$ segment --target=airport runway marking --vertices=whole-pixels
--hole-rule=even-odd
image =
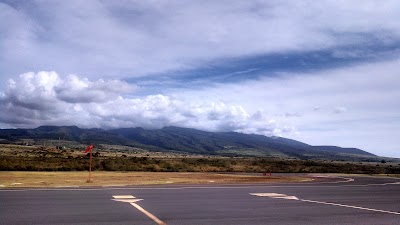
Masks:
[[[400,215],[400,212],[395,212],[377,209],[368,208],[356,206],[347,205],[343,204],[334,203],[318,201],[308,200],[304,199],[300,199],[295,196],[289,196],[284,194],[274,193],[250,193],[250,195],[252,195],[260,197],[265,197],[281,199],[295,200],[299,201],[306,202],[321,204],[338,206],[343,207],[358,209],[370,211],[385,213]]]
[[[115,199],[134,199],[137,198],[132,195],[116,195],[112,197]]]
[[[339,206],[344,207],[358,209],[372,211],[386,213],[398,215],[400,215],[400,212],[395,212],[383,210],[369,208],[354,206],[341,204],[325,202],[315,201],[309,200],[299,199],[300,201],[307,202],[322,204],[331,205]]]
[[[335,186],[331,185],[318,186],[314,184],[325,184],[323,183],[306,183],[302,185],[255,185],[251,184],[226,186],[228,185],[218,186],[194,186],[172,187],[118,187],[104,188],[100,187],[92,188],[79,187],[75,188],[63,188],[59,187],[53,188],[35,188],[11,189],[6,189],[0,188],[0,192],[16,192],[39,191],[95,191],[118,190],[174,190],[197,189],[237,189],[260,188],[281,188],[279,187],[286,188],[313,188],[317,187],[322,188],[327,188],[350,187],[358,187],[377,186],[396,185],[400,185],[400,182],[394,182],[390,183],[376,184],[343,185],[339,185]]]
[[[328,182],[303,183],[302,185],[272,185],[269,183],[262,185],[246,184],[238,185],[208,186],[194,186],[172,187],[98,187],[92,188],[94,187],[71,186],[71,188],[67,188],[67,186],[62,187],[50,188],[34,188],[12,189],[2,189],[6,187],[0,187],[0,192],[15,192],[38,191],[93,191],[116,190],[144,190],[142,189],[151,190],[173,190],[196,189],[235,189],[258,188],[263,188],[268,187],[273,188],[277,187],[292,188],[310,188],[321,187],[326,188],[349,187],[377,186],[396,185],[400,185],[400,182],[393,182],[373,184],[359,184],[345,185],[333,186],[335,185],[316,186],[316,184],[332,184],[336,183],[351,182],[355,180],[351,178],[340,177],[336,177],[332,176],[333,178],[337,178],[348,179],[344,181]],[[389,177],[392,179],[399,180],[400,178]],[[378,179],[382,177],[374,177]]]
[[[315,178],[337,178],[344,179],[340,181],[326,182],[319,182],[317,183],[329,184],[344,183],[354,182],[355,179],[351,178],[342,177],[328,176],[324,176],[321,175],[317,176],[312,176]]]
[[[129,203],[141,212],[147,216],[159,225],[167,225],[166,223],[162,221],[152,214],[136,203],[137,202],[142,200],[144,199],[135,199],[137,198],[131,195],[114,195],[112,200],[121,202],[125,202]]]

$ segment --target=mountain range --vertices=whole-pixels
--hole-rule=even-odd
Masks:
[[[73,141],[85,144],[109,144],[136,147],[152,151],[169,151],[187,154],[217,155],[228,156],[245,156],[268,157],[290,158],[305,159],[328,159],[341,160],[374,158],[376,155],[370,153],[356,148],[345,148],[334,146],[314,146],[294,140],[280,137],[269,137],[261,135],[232,132],[210,132],[187,128],[173,127],[165,127],[161,129],[125,128],[106,130],[94,128],[92,129],[84,129],[74,126],[41,126],[34,129],[0,129],[0,138],[2,142],[6,141],[11,142],[23,139],[51,139],[56,140],[60,138],[67,141]]]

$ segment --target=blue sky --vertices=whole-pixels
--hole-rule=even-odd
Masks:
[[[213,131],[231,131],[288,137],[311,144],[362,148],[377,155],[400,157],[396,140],[400,133],[400,107],[396,103],[400,96],[400,25],[397,21],[400,14],[400,3],[396,1],[173,1],[103,1],[99,0],[77,1],[0,1],[0,128],[28,128],[43,125],[72,125],[103,128],[132,127],[158,128],[171,125]]]

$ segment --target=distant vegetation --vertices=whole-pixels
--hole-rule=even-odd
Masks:
[[[125,146],[153,151],[174,152],[185,154],[217,155],[231,157],[266,157],[302,159],[321,159],[353,161],[367,160],[380,161],[381,159],[372,154],[359,149],[351,148],[344,148],[333,146],[313,146],[293,140],[279,137],[269,137],[261,135],[236,133],[237,132],[207,132],[193,129],[173,127],[166,127],[162,129],[152,130],[148,130],[141,128],[129,128],[109,130],[95,129],[83,129],[73,126],[44,126],[34,129],[0,129],[0,142],[7,143],[14,143],[23,139],[41,140],[58,139],[65,141],[71,141],[83,144],[105,144]]]
[[[94,159],[93,164],[93,170],[102,171],[139,171],[162,172],[235,172],[278,173],[349,173],[384,174],[400,174],[400,166],[391,166],[378,164],[374,164],[327,162],[321,162],[306,160],[279,160],[257,159],[253,158],[249,159],[213,158],[176,158],[170,159],[166,158],[134,157],[121,157],[117,158],[107,157],[99,157]],[[0,160],[0,171],[78,171],[89,170],[89,158],[76,158],[72,159],[31,157],[27,158],[19,157],[2,157]]]
[[[398,159],[378,157],[362,150],[351,148],[342,148],[334,146],[313,146],[293,140],[283,138],[227,132],[215,133],[183,128],[171,127],[155,130],[147,130],[140,128],[130,128],[105,131],[100,129],[81,129],[77,127],[63,127],[45,126],[34,129],[6,129],[0,130],[0,171],[83,171],[89,169],[89,157],[83,153],[88,144],[94,144],[93,171],[140,171],[163,172],[216,172],[297,173],[356,173],[379,174],[383,173],[400,174],[400,163]]]
[[[95,151],[93,159],[93,171],[140,171],[163,172],[235,172],[268,173],[351,173],[378,174],[388,173],[393,174],[400,174],[400,164],[393,162],[349,162],[322,160],[301,160],[295,159],[287,160],[274,158],[230,157],[190,155],[180,155],[168,154],[160,152],[149,152],[132,149],[126,149],[121,145],[119,150],[117,146],[103,146],[100,152]],[[76,149],[59,149],[34,146],[8,145],[0,145],[0,171],[83,171],[89,169],[89,157],[83,153],[84,148]],[[113,148],[113,151],[107,151],[103,147]]]

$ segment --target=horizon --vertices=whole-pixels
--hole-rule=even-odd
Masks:
[[[251,133],[246,133],[231,131],[210,131],[184,127],[171,126],[167,126],[159,128],[153,128],[133,127],[129,127],[109,128],[109,129],[90,127],[84,128],[74,125],[62,126],[64,125],[43,125],[33,128],[7,128],[10,129],[27,129],[25,130],[33,129],[37,129],[43,127],[75,127],[79,129],[88,129],[88,130],[92,129],[96,129],[106,131],[120,129],[134,129],[155,130],[161,130],[165,128],[170,128],[168,127],[183,129],[188,129],[206,132],[217,133],[227,133],[231,132],[240,134],[249,135],[260,135],[271,138],[283,138],[291,140],[300,142],[306,144],[310,144],[293,139],[277,136],[269,136],[261,134]],[[313,146],[317,147],[319,146],[332,147],[336,147],[353,149],[357,149],[359,148],[349,146],[345,146],[327,145],[311,145],[309,146]],[[0,130],[8,130],[6,129],[0,128]],[[358,149],[366,152],[368,152],[362,149]],[[385,156],[382,156],[377,155],[375,156],[383,157]]]
[[[230,131],[283,137],[314,145],[351,146],[377,155],[400,158],[397,140],[400,133],[400,105],[395,103],[400,96],[400,25],[397,21],[400,14],[400,2],[371,0],[346,2],[324,1],[223,1],[190,2],[172,1],[164,2],[79,0],[65,1],[22,1],[0,0],[0,120],[0,128],[31,128],[43,125],[71,125],[107,129],[124,127],[138,127],[158,129],[167,126],[183,127],[216,132]]]

